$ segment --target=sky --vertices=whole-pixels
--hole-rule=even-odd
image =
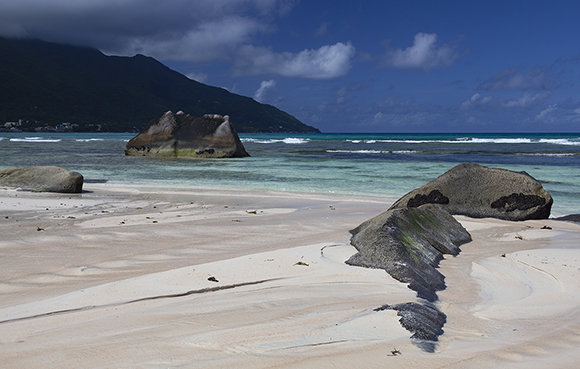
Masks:
[[[487,132],[580,132],[580,1],[448,0],[444,1],[248,0],[1,0],[0,5],[0,36],[36,39],[94,47],[109,55],[132,56],[139,53],[149,56],[194,80],[272,105],[325,132],[451,132],[464,133]]]

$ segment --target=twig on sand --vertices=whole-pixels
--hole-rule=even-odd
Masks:
[[[391,350],[391,354],[386,355],[388,356],[394,356],[401,355],[401,352],[395,348],[393,349],[395,350]]]

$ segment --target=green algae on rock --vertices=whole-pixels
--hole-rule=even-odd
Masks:
[[[458,255],[459,251],[459,246],[471,241],[471,236],[460,223],[438,205],[427,204],[416,208],[403,208],[389,210],[371,219],[364,222],[352,231],[351,244],[359,251],[345,262],[350,265],[384,269],[394,278],[405,283],[409,283],[409,288],[417,291],[418,296],[429,301],[437,300],[436,292],[445,288],[443,275],[435,269],[444,254]]]

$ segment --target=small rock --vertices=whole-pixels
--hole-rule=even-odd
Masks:
[[[71,171],[66,169],[54,166],[36,166],[34,167],[16,168],[0,169],[0,186],[20,188],[24,190],[38,192],[78,193],[82,191],[83,182],[84,178],[80,173]]]

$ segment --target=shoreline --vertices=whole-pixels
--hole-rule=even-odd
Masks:
[[[249,197],[292,198],[301,199],[371,203],[381,203],[389,206],[402,197],[393,195],[381,196],[342,192],[325,192],[266,189],[247,187],[219,186],[198,186],[175,184],[140,184],[118,183],[85,182],[81,193],[60,194],[56,193],[24,191],[14,188],[0,188],[0,198],[12,194],[17,197],[20,193],[22,198],[51,198],[66,197],[94,199],[105,198],[109,196],[114,198],[123,196],[134,197],[138,195],[161,196],[210,196],[223,197],[227,196],[238,197]],[[549,219],[553,220],[560,217],[577,214],[579,212],[563,212],[563,209],[553,206]]]
[[[0,190],[0,228],[4,237],[0,240],[0,353],[7,368],[28,367],[253,367],[330,367],[343,366],[404,368],[426,366],[487,368],[501,366],[536,368],[571,365],[580,359],[574,347],[580,339],[580,251],[575,244],[580,235],[580,225],[550,219],[516,222],[455,216],[472,234],[473,242],[463,245],[458,257],[445,257],[438,268],[446,278],[447,289],[439,292],[438,306],[448,317],[434,355],[420,351],[409,339],[411,334],[400,326],[395,311],[372,312],[378,306],[416,300],[415,293],[382,270],[353,267],[343,263],[356,251],[349,243],[349,230],[387,209],[395,199],[335,194],[293,193],[255,190],[142,186],[116,186],[89,183],[82,194],[53,194]]]
[[[400,197],[432,180],[457,164],[469,162],[516,171],[525,171],[539,180],[554,199],[553,216],[561,216],[580,212],[580,203],[574,174],[579,165],[579,137],[568,134],[395,134],[332,134],[310,139],[284,135],[249,134],[245,147],[252,157],[240,160],[224,160],[216,162],[125,157],[123,152],[126,141],[134,136],[101,133],[98,139],[92,134],[67,134],[39,135],[38,139],[11,142],[9,138],[25,139],[25,134],[7,134],[0,148],[6,158],[4,168],[43,165],[54,165],[82,173],[85,177],[85,184],[91,181],[106,181],[105,186],[118,187],[142,182],[145,186],[154,183],[162,188],[164,183],[216,187],[226,185],[230,188],[245,187],[259,190],[320,192],[333,191],[362,197],[367,195]],[[71,159],[68,151],[82,154]]]

